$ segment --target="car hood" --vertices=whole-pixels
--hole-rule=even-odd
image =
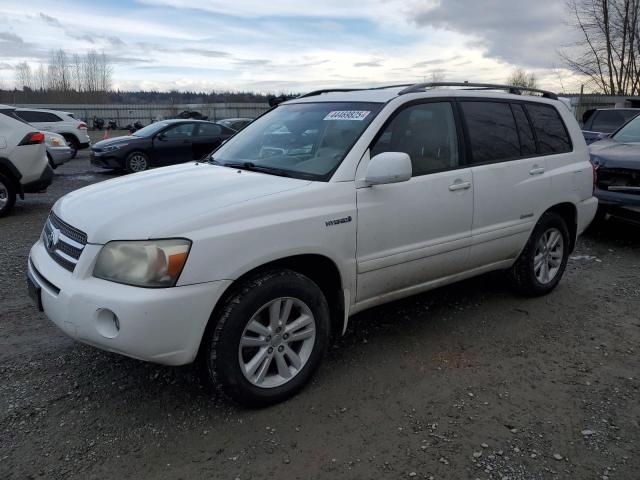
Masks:
[[[102,244],[112,240],[128,240],[185,236],[198,229],[216,224],[222,212],[243,202],[249,210],[253,200],[310,185],[310,181],[239,170],[203,163],[188,163],[125,176],[91,185],[68,194],[60,199],[54,206],[54,213],[69,224],[87,233],[89,243]]]
[[[589,148],[592,162],[600,167],[613,168],[640,169],[640,143],[621,143],[612,139],[607,139],[591,144]]]
[[[93,148],[98,149],[104,148],[104,147],[117,144],[126,143],[131,143],[131,142],[143,140],[141,137],[130,135],[127,136],[123,136],[105,139],[97,142],[93,144]]]

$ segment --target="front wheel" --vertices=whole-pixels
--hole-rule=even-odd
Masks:
[[[141,152],[131,152],[128,156],[125,162],[125,170],[130,173],[135,173],[144,171],[149,169],[150,165],[149,158],[145,153]]]
[[[558,284],[565,270],[569,255],[570,243],[569,233],[565,220],[559,215],[552,212],[546,212],[540,219],[520,256],[512,268],[511,272],[516,286],[520,292],[528,296],[540,296],[551,292]]]
[[[224,392],[240,403],[247,406],[264,406],[282,401],[292,396],[306,384],[320,363],[328,343],[330,331],[329,309],[325,298],[319,287],[307,277],[290,270],[282,270],[266,273],[245,282],[228,299],[218,317],[213,319],[205,334],[200,354],[201,369],[206,384],[221,386]]]

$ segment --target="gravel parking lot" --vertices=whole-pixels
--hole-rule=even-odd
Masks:
[[[334,344],[314,381],[300,395],[285,403],[261,410],[245,410],[202,390],[191,367],[172,368],[145,363],[101,351],[69,340],[32,306],[26,290],[25,269],[28,254],[54,201],[66,192],[116,176],[90,167],[86,151],[58,170],[49,192],[19,201],[12,216],[0,220],[0,478],[117,478],[326,479],[421,478],[448,479],[636,479],[640,470],[640,317],[640,229],[612,223],[582,237],[557,290],[547,297],[527,300],[512,293],[501,274],[492,274],[365,312],[352,319],[347,334]]]

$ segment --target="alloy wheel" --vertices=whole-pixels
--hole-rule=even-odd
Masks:
[[[247,324],[240,339],[238,354],[241,369],[245,377],[252,385],[263,388],[274,388],[287,383],[301,371],[307,363],[313,350],[316,334],[316,324],[314,316],[307,304],[297,298],[287,297],[280,297],[265,304],[253,315]]]
[[[4,183],[0,182],[0,210],[3,210],[6,206],[9,201],[9,191],[7,187]]]
[[[553,281],[557,275],[561,267],[564,253],[564,242],[562,234],[558,228],[550,228],[541,235],[537,243],[534,258],[534,270],[536,278],[541,284],[545,285]]]
[[[148,165],[147,160],[145,156],[141,154],[134,154],[129,160],[129,167],[132,172],[139,172],[147,170]]]

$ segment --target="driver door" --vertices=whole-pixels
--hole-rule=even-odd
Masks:
[[[417,291],[426,284],[464,271],[471,244],[471,231],[473,215],[473,190],[471,169],[462,166],[462,142],[457,130],[453,105],[445,101],[434,101],[403,107],[396,113],[371,146],[370,156],[389,151],[405,152],[411,157],[413,171],[412,178],[406,182],[357,188],[358,227],[357,236],[357,284],[356,301],[377,303],[380,298],[391,299]]]
[[[162,166],[176,164],[186,162],[192,160],[192,149],[194,129],[197,124],[190,122],[184,122],[169,127],[156,136],[153,141],[153,163],[158,166]]]

